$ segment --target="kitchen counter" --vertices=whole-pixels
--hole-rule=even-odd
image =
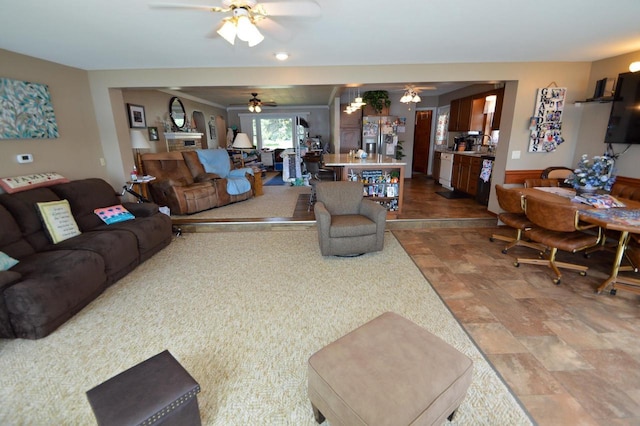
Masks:
[[[387,217],[392,219],[401,214],[403,202],[403,193],[406,162],[398,160],[393,157],[376,154],[371,155],[363,159],[354,157],[347,154],[323,154],[323,165],[334,169],[338,180],[361,181],[368,194],[367,198],[378,202],[388,209]],[[389,181],[389,177],[394,178]],[[384,175],[388,178],[383,179]]]
[[[405,166],[406,162],[394,158],[389,156],[385,156],[378,154],[369,155],[368,157],[363,159],[354,157],[347,154],[324,154],[323,159],[324,165],[328,167],[340,167],[363,166]]]
[[[449,153],[459,155],[469,156],[476,157],[486,157],[495,158],[495,154],[494,154],[487,152],[465,151],[459,151],[447,150],[445,151],[441,151],[439,152],[445,153]]]

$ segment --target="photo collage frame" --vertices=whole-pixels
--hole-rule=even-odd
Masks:
[[[535,106],[534,115],[531,119],[529,126],[530,133],[529,146],[529,152],[552,152],[556,150],[558,146],[564,142],[562,135],[562,117],[566,96],[566,88],[556,87],[547,87],[538,89]]]

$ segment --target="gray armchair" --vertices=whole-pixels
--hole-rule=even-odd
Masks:
[[[386,223],[386,209],[377,203],[363,198],[363,185],[357,182],[339,181],[325,181],[317,183],[317,201],[314,207],[319,243],[322,255],[351,256],[382,250],[384,243],[384,234]]]

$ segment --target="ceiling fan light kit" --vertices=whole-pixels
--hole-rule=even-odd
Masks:
[[[412,89],[406,89],[404,94],[401,98],[399,102],[407,104],[412,102],[415,103],[421,102],[421,98],[420,97],[416,91]]]
[[[262,104],[261,100],[257,98],[257,93],[251,93],[253,97],[249,100],[248,109],[251,112],[260,113],[262,110]]]
[[[237,7],[233,9],[233,17],[225,18],[222,27],[216,32],[228,42],[233,45],[236,37],[243,41],[248,42],[249,47],[252,47],[258,44],[264,40],[264,36],[259,31],[254,22],[254,18],[250,14],[249,10],[244,7]]]

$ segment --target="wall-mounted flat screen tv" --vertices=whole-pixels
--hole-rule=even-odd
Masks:
[[[607,129],[605,137],[605,143],[614,144],[640,144],[640,72],[633,73],[632,72],[619,74],[614,93],[614,98]]]

